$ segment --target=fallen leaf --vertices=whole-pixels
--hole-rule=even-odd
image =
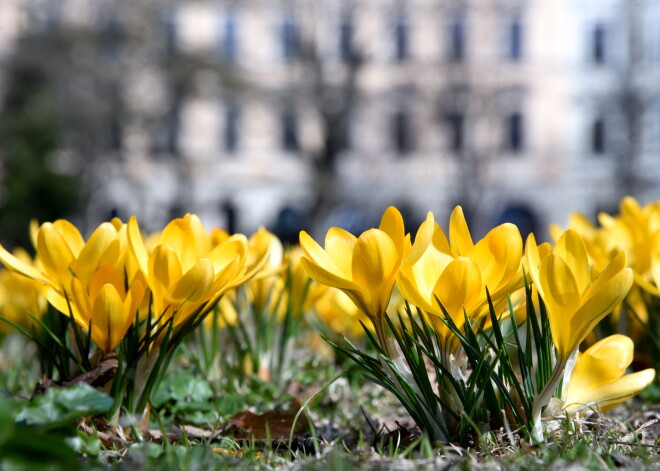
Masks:
[[[277,440],[288,439],[291,434],[291,430],[294,424],[295,414],[287,413],[268,412],[264,414],[255,414],[248,411],[244,411],[236,414],[228,420],[222,428],[220,433],[224,435],[231,435],[237,438],[253,438],[257,440]],[[293,436],[298,436],[308,432],[307,422],[305,418],[300,416],[293,431]]]

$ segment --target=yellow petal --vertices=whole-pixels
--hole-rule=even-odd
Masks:
[[[246,237],[240,234],[237,234],[232,236],[213,248],[206,258],[207,258],[211,261],[215,272],[222,272],[228,266],[238,259],[245,259],[248,248],[248,243]]]
[[[203,224],[198,216],[194,214],[186,214],[184,218],[188,223],[194,239],[197,252],[197,257],[201,257],[207,254],[210,251],[209,238]]]
[[[68,304],[65,302],[62,306],[64,315],[68,315],[73,314],[73,318],[79,325],[85,329],[89,329],[89,324],[92,317],[92,302],[90,297],[82,283],[76,278],[72,278],[70,288],[67,292],[68,300]]]
[[[326,251],[310,236],[305,231],[301,231],[300,236],[300,244],[308,259],[312,263],[327,272],[332,273],[337,277],[341,277],[348,280],[351,279],[351,270],[346,271],[339,267]],[[324,281],[316,280],[322,283]]]
[[[126,320],[122,300],[114,286],[107,284],[102,287],[94,301],[92,316],[92,336],[97,346],[107,353],[115,349],[122,339],[126,332]]]
[[[626,375],[621,378],[617,381],[603,386],[594,391],[593,394],[599,404],[602,411],[606,412],[630,398],[634,396],[653,383],[656,373],[654,369],[650,368],[638,372]]]
[[[433,291],[441,275],[444,271],[448,264],[454,260],[452,256],[446,253],[439,252],[431,245],[418,262],[412,268],[415,283],[419,292],[429,303],[436,307],[430,312],[441,313],[434,298]]]
[[[591,390],[582,390],[574,396],[567,396],[565,404],[565,410],[569,413],[573,413],[578,412],[587,408],[598,408],[604,412],[609,410],[639,393],[653,382],[655,378],[655,370],[651,368],[645,370],[623,376],[617,380],[611,381]]]
[[[168,246],[158,245],[149,258],[149,280],[151,288],[155,297],[163,298],[170,287],[181,278],[182,274],[181,265],[175,252]]]
[[[355,283],[350,280],[341,277],[332,272],[326,270],[307,258],[301,258],[301,264],[309,276],[313,279],[322,284],[343,290],[348,291],[362,292],[362,289]]]
[[[397,280],[397,285],[402,296],[410,303],[425,311],[440,314],[438,309],[433,307],[435,302],[432,299],[432,287],[429,289],[422,290],[419,285],[413,274],[412,267],[408,266],[403,266],[400,271]]]
[[[235,286],[241,284],[257,276],[264,268],[268,262],[272,249],[280,243],[274,244],[274,235],[272,238],[264,239],[261,242],[255,243],[246,242],[247,257],[241,257],[241,275],[231,283]],[[244,238],[243,234],[237,234],[231,237],[240,237]]]
[[[233,285],[236,278],[241,275],[240,271],[245,265],[247,257],[248,243],[244,235],[237,234],[230,237],[216,247],[209,253],[208,258],[211,261],[215,275],[215,281],[218,288],[223,287],[231,283]],[[242,282],[243,278],[238,281]]]
[[[570,327],[574,341],[574,346],[577,347],[598,323],[604,317],[612,311],[616,305],[620,303],[630,290],[632,283],[632,270],[627,268],[620,271],[605,282],[594,285],[588,290],[589,297],[581,302],[583,303],[570,320]]]
[[[432,243],[434,248],[438,251],[447,254],[452,255],[452,250],[448,240],[443,230],[436,223],[434,231]]]
[[[8,269],[22,275],[58,289],[59,286],[44,273],[9,252],[0,244],[0,262]]]
[[[620,378],[632,362],[634,346],[633,341],[628,337],[617,334],[605,338],[594,344],[583,353],[579,357],[572,372],[571,378],[566,390],[566,397],[575,397],[579,394],[587,394],[602,385]]]
[[[543,299],[547,309],[553,340],[557,349],[557,353],[560,358],[567,358],[576,345],[574,335],[570,328],[570,324],[573,313],[580,306],[580,294],[574,277],[569,267],[563,259],[553,254],[551,254],[542,261],[539,274],[540,282],[539,288],[543,293]]]
[[[95,271],[105,262],[111,261],[117,264],[119,253],[119,243],[117,239],[118,235],[114,226],[107,222],[100,225],[92,234],[82,249],[77,259],[72,263],[71,268],[74,273],[84,284],[88,283]]]
[[[270,276],[282,268],[284,254],[284,250],[281,242],[277,237],[262,226],[248,239],[248,258],[251,260],[247,263],[253,263],[254,259],[261,257],[263,253],[266,253],[266,262],[258,275],[259,277],[266,276]]]
[[[583,294],[591,282],[591,277],[589,269],[590,265],[585,245],[581,236],[573,230],[568,229],[559,239],[553,251],[553,253],[562,258],[569,267],[575,279],[579,293]]]
[[[167,301],[176,305],[186,302],[192,303],[203,300],[209,297],[209,289],[212,285],[214,276],[212,263],[207,258],[202,258],[171,287],[166,296]]]
[[[550,250],[549,244],[541,244],[541,246],[537,245],[534,234],[530,233],[527,238],[525,245],[525,254],[524,261],[526,273],[528,278],[528,282],[533,283],[543,299],[544,296],[543,290],[540,282],[539,273],[542,260],[549,254]]]
[[[483,282],[494,298],[504,296],[517,287],[512,286],[521,282],[522,278],[520,270],[522,255],[522,239],[518,229],[514,224],[505,223],[494,228],[480,241],[476,245],[470,256],[477,264],[481,271]]]
[[[198,236],[188,220],[182,218],[178,218],[171,221],[162,232],[160,242],[161,244],[169,247],[176,253],[181,265],[183,272],[188,271],[197,261],[202,256],[207,254],[208,250],[202,254],[199,246],[197,246],[198,242]]]
[[[468,256],[474,246],[465,218],[462,208],[460,206],[456,206],[450,217],[449,232],[449,236],[453,257],[464,256]]]
[[[468,316],[473,313],[473,309],[479,304],[483,287],[482,283],[481,274],[478,265],[472,260],[466,257],[458,257],[447,265],[434,288],[434,293],[438,298],[449,315],[460,328],[464,323],[464,308]]]
[[[333,227],[327,232],[325,240],[325,251],[341,272],[337,274],[346,278],[351,279],[352,267],[352,261],[353,253],[357,238],[349,232],[337,227]],[[328,266],[323,268],[329,269]]]
[[[209,239],[210,249],[212,250],[213,247],[215,247],[227,239],[230,235],[226,230],[219,228],[212,228],[209,233]]]
[[[133,280],[124,300],[124,316],[127,323],[122,327],[127,331],[136,318],[138,313],[138,311],[146,293],[147,285],[141,274],[139,275]]]
[[[75,257],[79,255],[85,243],[83,237],[75,226],[67,220],[61,219],[52,223],[52,225],[64,239]]]
[[[384,293],[389,298],[394,280],[393,276],[400,263],[399,254],[395,245],[390,237],[382,231],[376,229],[372,229],[361,234],[355,245],[352,260],[352,267],[353,281],[367,291],[372,301],[382,297]],[[388,304],[375,303],[373,306],[375,311],[371,313],[378,316],[382,314]]]
[[[123,274],[117,269],[108,265],[104,265],[97,270],[93,275],[89,287],[89,293],[92,298],[95,298],[102,287],[107,284],[112,284],[123,299],[125,296],[125,280]]]
[[[379,227],[379,229],[387,234],[391,238],[395,245],[398,253],[402,254],[404,250],[404,243],[405,233],[403,217],[395,207],[391,206],[386,209],[383,215]]]
[[[54,280],[56,284],[64,282],[71,277],[69,270],[70,265],[74,259],[74,255],[69,246],[66,240],[56,228],[50,223],[45,223],[41,227],[37,236],[37,252],[39,259],[50,278]]]
[[[31,219],[29,225],[29,237],[33,247],[36,247],[37,236],[39,228],[39,224],[37,219]]]
[[[436,226],[432,212],[429,212],[425,221],[420,226],[416,234],[415,239],[410,252],[402,264],[406,265],[413,265],[419,260],[432,242],[435,228]]]
[[[138,225],[136,217],[132,215],[127,225],[127,234],[129,246],[134,259],[136,261],[139,268],[144,275],[148,276],[149,272],[149,255],[144,244]]]

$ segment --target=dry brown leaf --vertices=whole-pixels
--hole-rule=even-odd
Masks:
[[[265,414],[257,414],[247,411],[243,411],[238,413],[231,417],[223,427],[220,433],[224,435],[231,435],[237,438],[253,438],[257,440],[277,440],[288,439],[294,424],[295,414],[289,413],[266,412]],[[298,436],[308,432],[307,422],[304,417],[299,417],[293,432],[293,436]]]

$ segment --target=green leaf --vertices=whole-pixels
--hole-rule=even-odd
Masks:
[[[31,425],[39,425],[46,429],[58,427],[72,422],[77,418],[104,413],[111,409],[114,400],[104,393],[97,390],[86,384],[79,384],[62,388],[51,388],[44,394],[35,398],[32,402],[24,407],[16,417],[16,421]]]
[[[14,417],[19,409],[19,404],[24,401],[6,398],[0,398],[0,469],[43,469],[44,466],[57,464],[62,467],[57,469],[77,469],[76,463],[77,455],[69,445],[64,437],[43,431],[31,426],[14,423]]]
[[[196,376],[189,370],[180,370],[166,377],[161,384],[153,400],[154,406],[159,407],[169,401],[190,403],[197,402],[205,402],[209,400],[213,397],[213,392],[208,382]]]

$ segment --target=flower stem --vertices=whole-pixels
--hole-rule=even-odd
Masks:
[[[532,411],[533,428],[532,435],[535,440],[539,441],[543,441],[542,412],[543,408],[549,403],[556,389],[558,384],[564,378],[564,371],[569,358],[560,358],[554,368],[551,376],[545,386],[537,396],[533,404]]]

